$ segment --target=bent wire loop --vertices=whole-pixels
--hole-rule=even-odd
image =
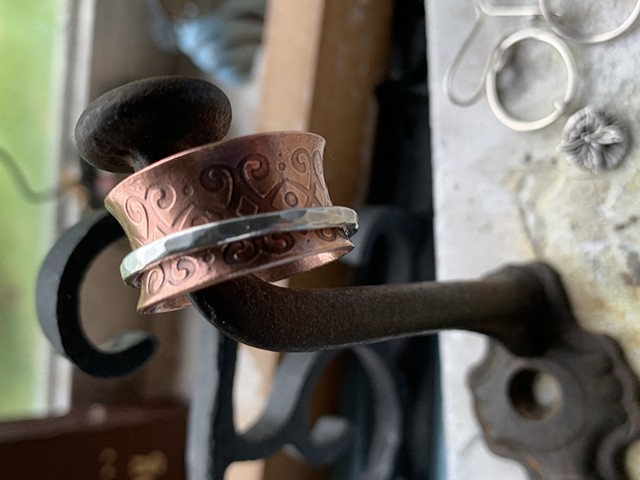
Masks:
[[[562,24],[563,15],[552,11],[550,3],[550,0],[538,0],[538,5],[517,5],[513,6],[505,5],[495,5],[488,0],[477,0],[477,7],[486,15],[492,17],[542,17],[554,33],[565,39],[576,43],[590,45],[608,42],[622,36],[630,30],[636,23],[640,15],[640,0],[636,1],[633,8],[629,14],[619,25],[604,32],[588,34],[582,34],[571,31]]]
[[[475,18],[473,27],[455,56],[448,69],[446,70],[443,82],[444,91],[448,98],[455,104],[459,106],[469,106],[473,104],[480,98],[485,81],[493,59],[493,54],[489,56],[483,68],[479,83],[477,87],[469,97],[463,98],[454,93],[453,82],[456,74],[464,57],[470,48],[483,26],[485,21],[489,17],[520,17],[535,16],[541,14],[536,6],[498,6],[494,5],[487,0],[478,0],[475,9]]]
[[[566,44],[559,38],[552,33],[542,29],[533,27],[520,30],[502,38],[494,48],[483,68],[479,84],[468,97],[464,98],[454,92],[453,81],[463,59],[478,34],[488,16],[481,3],[476,9],[476,19],[473,27],[445,74],[443,82],[444,92],[453,103],[459,106],[469,106],[477,102],[481,95],[484,86],[489,106],[491,110],[499,121],[512,130],[522,132],[539,130],[548,126],[560,118],[575,99],[577,91],[577,68],[573,55]],[[540,119],[530,120],[519,119],[508,112],[502,103],[498,91],[498,76],[508,62],[508,56],[514,47],[525,40],[536,40],[547,44],[554,48],[561,57],[567,70],[567,84],[565,92],[561,101],[554,104],[554,110]],[[502,7],[497,13],[490,9],[493,15],[506,15],[512,7]],[[523,14],[528,12],[523,9]]]
[[[629,16],[617,27],[599,34],[583,35],[568,31],[561,23],[560,16],[552,12],[547,0],[539,0],[538,6],[511,6],[495,5],[487,0],[478,0],[475,9],[475,18],[474,25],[445,73],[443,80],[443,91],[451,102],[459,106],[470,106],[479,100],[484,86],[490,108],[499,121],[512,130],[520,132],[533,131],[547,127],[563,115],[576,98],[578,74],[574,56],[562,38],[576,43],[587,44],[602,43],[616,39],[626,33],[636,22],[640,14],[640,0],[638,0]],[[536,40],[546,43],[555,49],[561,57],[567,70],[567,85],[562,100],[554,103],[554,110],[543,118],[529,121],[516,118],[507,111],[501,102],[498,92],[497,77],[508,61],[508,54],[516,45],[525,40]],[[483,67],[479,83],[466,98],[455,92],[453,84],[461,63],[480,31],[487,17],[543,17],[551,31],[535,27],[526,28],[515,32],[502,38],[494,48]]]
[[[616,39],[629,31],[635,24],[640,16],[640,0],[637,0],[632,10],[626,19],[618,26],[604,32],[585,35],[570,31],[561,22],[562,16],[558,15],[551,11],[549,0],[539,0],[540,15],[542,15],[554,33],[570,41],[581,44],[595,44],[604,43]]]
[[[562,116],[576,98],[577,88],[577,68],[573,55],[565,43],[550,32],[536,28],[530,28],[517,31],[503,39],[495,49],[490,62],[491,66],[486,75],[486,92],[489,105],[495,116],[505,125],[514,131],[523,132],[539,130],[552,124]],[[521,120],[509,113],[501,102],[498,91],[498,75],[504,66],[510,50],[524,40],[536,40],[547,44],[554,48],[561,57],[567,70],[567,83],[565,92],[561,101],[554,103],[554,110],[542,118],[534,120]]]

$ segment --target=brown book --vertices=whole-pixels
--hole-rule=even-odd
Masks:
[[[185,456],[187,409],[183,405],[164,404],[149,406],[113,407],[95,406],[76,410],[65,416],[0,423],[0,478],[10,480],[185,480]]]

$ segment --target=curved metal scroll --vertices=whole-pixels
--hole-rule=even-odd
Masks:
[[[226,469],[234,462],[264,458],[287,446],[294,448],[308,463],[318,466],[333,463],[353,446],[353,434],[351,422],[343,416],[322,416],[313,427],[309,423],[309,403],[316,383],[330,361],[341,352],[294,353],[286,355],[278,369],[270,398],[263,416],[245,433],[239,435],[234,424],[233,389],[238,343],[222,335],[217,335],[217,342],[207,335],[207,345],[202,345],[211,361],[199,366],[203,375],[202,382],[211,382],[211,370],[217,371],[217,381],[214,389],[203,397],[194,399],[194,408],[191,414],[190,442],[189,447],[192,474],[199,473],[195,478],[206,478],[210,480],[223,480]],[[394,379],[389,366],[373,347],[359,347],[351,351],[367,373],[374,403],[374,426],[371,434],[366,465],[357,477],[367,480],[386,480],[391,477],[395,459],[402,436],[402,413]],[[210,424],[203,425],[202,418],[210,417]]]
[[[98,348],[87,337],[81,325],[79,306],[79,294],[83,279],[90,266],[101,251],[124,236],[124,232],[116,220],[107,211],[100,211],[88,216],[63,234],[48,254],[39,273],[37,284],[37,312],[43,331],[56,350],[85,372],[98,377],[109,377],[127,374],[141,366],[153,355],[156,349],[156,338],[147,332],[133,331],[125,332]]]

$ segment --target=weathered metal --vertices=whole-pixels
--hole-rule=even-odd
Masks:
[[[304,290],[284,289],[250,277],[236,279],[189,295],[202,314],[224,333],[246,343],[277,350],[320,350],[428,333],[444,329],[464,329],[484,333],[500,340],[514,355],[495,345],[484,365],[477,370],[471,381],[476,397],[476,407],[490,444],[496,452],[518,459],[542,479],[545,475],[570,472],[584,478],[625,479],[620,463],[621,453],[640,434],[640,406],[637,381],[615,343],[609,337],[587,333],[576,325],[559,278],[547,265],[534,265],[506,268],[478,282],[443,283],[427,282],[399,285]],[[98,350],[83,333],[78,312],[78,291],[85,271],[102,248],[124,235],[115,219],[103,213],[86,219],[63,236],[44,263],[38,282],[38,310],[43,329],[56,349],[84,370],[98,376],[122,375],[142,365],[153,354],[154,340],[147,334],[128,332],[111,342],[109,350]],[[538,419],[519,412],[515,397],[526,395],[528,386],[512,382],[516,373],[524,371],[545,372],[556,378],[562,389],[561,407]]]
[[[153,335],[145,332],[125,332],[99,348],[90,341],[84,332],[80,316],[80,291],[84,277],[97,256],[107,247],[124,236],[124,232],[116,220],[107,212],[103,210],[89,215],[62,235],[49,252],[39,272],[36,290],[37,313],[42,329],[54,348],[82,370],[92,375],[100,377],[110,377],[124,375],[141,366],[152,357],[156,349],[156,341]]]
[[[549,267],[538,265],[505,268],[478,281],[454,282],[448,283],[428,282],[321,289],[296,289],[279,287],[251,277],[240,278],[190,294],[191,300],[201,313],[220,330],[239,341],[263,349],[281,351],[309,351],[331,348],[340,348],[365,343],[436,332],[445,329],[460,329],[486,334],[501,341],[505,346],[518,355],[535,355],[544,352],[547,344],[547,321],[553,317],[552,306],[545,296],[545,289],[538,275],[539,270],[546,271]]]
[[[481,366],[476,369],[470,379],[478,415],[490,446],[496,453],[516,459],[528,469],[532,479],[548,479],[571,475],[583,479],[627,479],[624,463],[625,449],[640,436],[640,393],[638,381],[616,343],[608,336],[589,333],[577,326],[559,276],[548,266],[535,264],[504,269],[481,281],[459,284],[425,283],[318,290],[293,290],[267,285],[255,279],[241,279],[192,294],[191,298],[204,316],[225,333],[239,340],[265,348],[281,350],[312,350],[351,345],[444,329],[463,329],[476,331],[500,339],[504,346],[494,344]],[[546,374],[559,385],[558,398],[548,406],[536,399],[534,382],[536,374]]]
[[[561,142],[557,150],[562,152],[570,163],[580,168],[590,171],[596,175],[618,167],[622,164],[630,146],[630,139],[625,127],[613,114],[588,106],[579,110],[569,117],[563,129]]]
[[[548,300],[553,308],[545,323],[548,330],[548,345],[543,355],[531,357],[515,356],[493,341],[486,356],[470,375],[469,382],[475,401],[475,409],[489,447],[497,454],[515,459],[526,467],[531,480],[563,479],[600,480],[620,480],[628,478],[625,467],[626,448],[640,436],[640,386],[637,378],[629,366],[618,344],[608,336],[589,333],[577,325],[559,277],[549,270],[542,273]]]

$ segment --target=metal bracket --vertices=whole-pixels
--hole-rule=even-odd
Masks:
[[[232,462],[265,458],[286,446],[302,457],[310,464],[318,466],[333,463],[353,448],[355,433],[351,420],[341,415],[324,415],[312,427],[309,423],[309,405],[315,384],[331,360],[340,352],[332,351],[288,354],[283,359],[278,369],[272,392],[264,413],[258,421],[244,433],[239,433],[234,424],[234,409],[232,396],[237,356],[237,343],[225,336],[206,334],[207,345],[201,346],[210,362],[200,366],[203,379],[211,384],[211,370],[217,373],[210,394],[201,388],[195,398],[191,417],[189,449],[191,458],[191,470],[202,472],[197,478],[222,480],[227,469]],[[402,414],[397,389],[391,367],[373,347],[363,346],[350,351],[366,373],[374,407],[374,420],[365,464],[357,477],[366,480],[386,480],[391,478],[402,435]]]
[[[628,478],[624,467],[624,455],[629,444],[640,437],[640,396],[639,383],[616,342],[608,336],[589,333],[579,327],[573,315],[563,287],[557,275],[541,272],[552,314],[547,320],[549,328],[548,346],[542,354],[534,357],[517,357],[493,340],[486,356],[470,375],[469,384],[474,397],[475,409],[489,446],[496,454],[515,459],[525,466],[532,480],[556,479],[607,480],[620,480]]]

